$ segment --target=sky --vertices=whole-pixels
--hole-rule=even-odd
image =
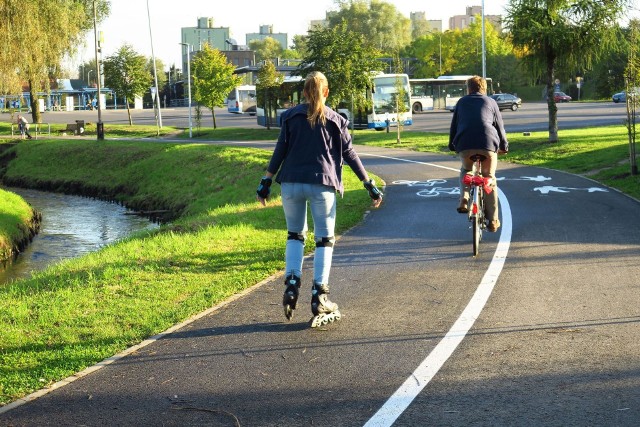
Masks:
[[[175,63],[180,69],[181,57],[180,35],[182,27],[196,27],[198,17],[213,17],[213,27],[229,27],[231,37],[244,46],[246,33],[258,33],[261,25],[272,25],[273,33],[287,33],[290,45],[294,35],[306,34],[310,21],[324,19],[326,11],[339,9],[333,0],[241,0],[236,3],[220,0],[111,0],[111,15],[97,27],[104,35],[103,58],[113,54],[124,44],[130,44],[136,52],[148,57],[154,56],[163,61],[166,68]],[[422,0],[387,0],[409,19],[410,12],[425,12],[427,19],[443,20],[443,29],[448,29],[449,16],[465,14],[467,6],[482,5],[482,0]],[[92,30],[86,37],[86,46],[69,64],[75,70],[82,63],[94,59],[94,35]],[[503,15],[507,0],[484,0],[485,15]]]

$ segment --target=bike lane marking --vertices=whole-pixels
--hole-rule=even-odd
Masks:
[[[512,233],[512,220],[510,206],[507,198],[499,188],[499,200],[502,212],[502,223],[500,237],[490,264],[474,294],[465,308],[447,333],[443,338],[405,381],[373,416],[366,422],[365,427],[382,427],[391,426],[433,378],[463,340],[479,316],[494,288],[504,265],[509,249]],[[460,170],[431,163],[367,153],[359,153],[359,155],[383,158],[403,162],[420,164],[458,172]]]

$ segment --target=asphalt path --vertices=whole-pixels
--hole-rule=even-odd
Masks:
[[[502,227],[498,233],[485,233],[478,257],[471,257],[471,231],[464,215],[456,214],[458,162],[450,156],[357,146],[367,168],[385,180],[385,203],[337,241],[331,278],[331,299],[340,304],[343,320],[319,329],[309,329],[311,260],[306,260],[301,297],[294,319],[288,323],[281,312],[282,276],[272,277],[232,300],[78,376],[0,414],[0,424],[16,426],[76,425],[229,426],[634,426],[640,425],[640,329],[638,325],[640,254],[639,202],[585,178],[550,170],[502,163],[499,169]]]

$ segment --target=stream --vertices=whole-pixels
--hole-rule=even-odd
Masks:
[[[42,214],[41,229],[28,246],[15,260],[3,267],[0,263],[0,285],[12,280],[30,277],[32,272],[41,270],[51,264],[64,259],[74,258],[97,250],[136,231],[156,228],[160,226],[139,215],[128,215],[126,208],[118,204],[84,197],[46,192],[28,189],[2,187],[2,189],[18,194]]]

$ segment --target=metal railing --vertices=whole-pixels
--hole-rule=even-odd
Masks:
[[[46,125],[46,134],[50,136],[51,132],[51,127],[49,123],[35,123],[30,125],[29,131],[34,131],[34,138],[38,139],[37,138],[39,134],[44,134],[43,129]],[[18,124],[11,123],[11,135],[13,136],[20,135],[20,132]]]

